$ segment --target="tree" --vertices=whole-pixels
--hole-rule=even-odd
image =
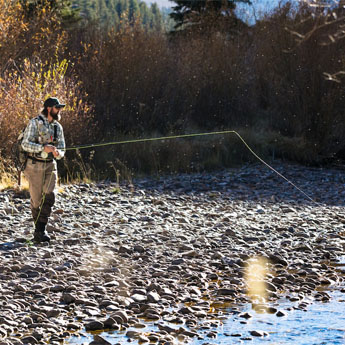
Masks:
[[[251,4],[251,0],[173,0],[177,5],[173,7],[173,11],[170,15],[172,19],[174,19],[176,23],[175,28],[185,28],[189,26],[208,26],[209,24],[218,26],[229,22],[233,23],[238,21],[235,14],[236,4],[238,2],[247,4]]]
[[[133,22],[139,14],[139,6],[137,0],[129,0],[129,9],[128,18],[130,22]]]
[[[139,6],[140,12],[140,14],[141,20],[144,26],[145,26],[149,25],[151,18],[152,14],[151,14],[147,5],[145,2],[140,2]]]
[[[85,20],[83,23],[91,22],[99,27],[109,29],[110,27],[117,28],[121,25],[121,21],[133,23],[135,22],[139,23],[144,27],[148,29],[161,30],[163,26],[162,14],[157,5],[155,3],[149,7],[145,3],[138,0],[73,0],[74,5],[80,9],[80,14]]]
[[[52,15],[57,15],[61,17],[61,21],[66,25],[71,26],[80,20],[79,11],[78,7],[72,5],[71,0],[19,0],[19,4],[20,3],[28,20],[35,20],[42,12],[42,10],[46,10],[50,11]]]
[[[157,31],[161,31],[162,29],[163,24],[162,15],[156,3],[154,3],[151,5],[152,19],[152,23],[151,25],[152,29],[156,30]]]
[[[307,44],[311,41],[317,42],[320,48],[334,46],[338,47],[337,51],[343,51],[343,40],[345,37],[345,0],[316,0],[311,4],[306,4],[306,16],[300,19],[300,27],[286,29],[295,37],[296,43],[296,47]],[[342,59],[333,59],[338,62],[338,63],[334,71],[325,71],[324,75],[327,80],[340,83],[341,79],[345,77],[345,65]],[[303,28],[307,25],[307,29]]]
[[[38,0],[34,1],[24,0],[14,1],[2,0],[0,4],[2,11],[2,15],[0,19],[0,76],[4,71],[18,68],[26,57],[36,58],[38,57],[43,60],[48,60],[56,57],[64,52],[66,37],[64,30],[68,26],[66,21],[72,18],[71,12],[76,13],[70,6],[69,2],[65,0],[59,1]]]

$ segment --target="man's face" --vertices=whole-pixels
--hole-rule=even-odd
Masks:
[[[50,109],[50,113],[51,117],[55,120],[60,120],[61,117],[59,113],[61,108],[58,108],[54,106],[55,107],[51,107]]]

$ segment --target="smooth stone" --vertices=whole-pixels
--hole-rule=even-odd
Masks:
[[[28,344],[38,344],[38,340],[35,337],[31,336],[24,336],[26,337],[22,337],[20,340],[23,342],[21,343]]]
[[[239,317],[247,319],[252,318],[252,315],[250,313],[246,312],[244,313],[239,314]]]
[[[122,311],[118,311],[115,313],[111,314],[111,316],[110,317],[115,319],[116,317],[120,319],[122,325],[122,323],[128,323],[129,318],[127,313],[125,312],[127,311],[120,310]]]
[[[263,331],[253,330],[255,331],[250,331],[250,333],[252,336],[259,337],[263,337],[268,336],[268,333]]]
[[[127,331],[126,334],[127,337],[131,339],[138,339],[141,334],[140,332],[134,331]]]
[[[287,316],[287,313],[284,311],[279,310],[276,314],[277,317],[282,317]]]
[[[90,345],[111,345],[113,344],[109,342],[99,335],[94,335],[94,339],[93,341],[88,344]]]
[[[100,330],[104,329],[104,325],[103,322],[97,321],[98,320],[95,320],[88,322],[84,324],[84,326],[86,331],[93,331]]]

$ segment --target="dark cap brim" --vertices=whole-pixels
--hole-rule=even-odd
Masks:
[[[61,108],[65,107],[65,104],[59,104],[54,106],[57,108]]]

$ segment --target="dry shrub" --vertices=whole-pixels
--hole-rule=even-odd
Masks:
[[[84,31],[80,33],[80,40],[87,42],[80,47],[74,47],[73,52],[81,48],[79,57],[77,59],[76,70],[82,81],[84,89],[95,106],[99,124],[104,136],[113,137],[115,132],[129,133],[135,131],[140,132],[144,128],[156,129],[161,124],[155,121],[159,116],[156,109],[165,91],[165,86],[169,65],[173,67],[173,60],[169,57],[166,47],[166,38],[160,33],[147,32],[141,27],[137,25],[132,26],[128,24],[123,26],[119,31],[112,30],[105,34],[101,31],[94,30],[90,32]]]
[[[20,73],[16,71],[6,73],[3,79],[1,79],[0,98],[0,136],[2,140],[0,144],[0,151],[2,156],[9,159],[11,148],[21,130],[25,127],[29,119],[37,116],[43,107],[42,104],[45,99],[50,96],[55,96],[67,104],[62,113],[62,124],[64,127],[65,137],[68,145],[84,143],[87,140],[92,140],[93,135],[92,114],[92,109],[87,103],[83,101],[79,83],[65,77],[68,64],[67,60],[57,61],[55,64],[43,63],[38,60],[32,61],[25,59]]]
[[[207,35],[197,35],[182,37],[172,49],[176,62],[176,73],[168,86],[170,95],[174,103],[173,113],[181,114],[177,120],[184,122],[183,128],[189,130],[193,128],[204,128],[208,129],[221,128],[226,128],[230,129],[240,125],[245,126],[250,124],[252,120],[254,103],[247,101],[252,99],[252,91],[250,87],[251,70],[245,59],[247,44],[240,43],[245,36],[234,37],[216,31]]]
[[[62,122],[64,126],[66,139],[69,145],[81,143],[87,140],[92,140],[93,131],[92,120],[92,109],[83,99],[80,84],[73,76],[71,62],[59,57],[65,52],[65,42],[68,36],[61,28],[60,18],[55,13],[48,0],[40,2],[41,6],[34,13],[28,14],[28,9],[24,7],[23,2],[0,0],[0,6],[3,12],[0,21],[0,136],[2,140],[0,144],[0,157],[3,162],[9,163],[11,148],[18,135],[30,118],[37,116],[42,107],[43,100],[50,96],[56,96],[68,104],[64,110]],[[71,71],[68,78],[66,74],[68,67]]]
[[[10,59],[17,55],[20,49],[20,45],[24,42],[18,42],[23,35],[28,29],[28,26],[24,19],[24,14],[22,10],[21,5],[17,2],[5,0],[0,0],[0,7],[2,11],[2,14],[0,18],[0,71],[3,72],[6,68],[8,64]]]
[[[28,57],[39,56],[42,61],[48,59],[57,54],[63,55],[63,47],[62,42],[66,40],[66,34],[61,28],[61,24],[60,17],[56,14],[52,8],[49,0],[42,1],[39,9],[34,16],[27,16],[27,10],[23,2],[0,0],[0,7],[2,11],[0,21],[0,76],[9,70],[18,69],[24,59]]]
[[[117,31],[110,31],[106,35],[101,31],[83,31],[77,41],[75,37],[73,42],[80,41],[87,42],[78,48],[75,42],[72,51],[80,50],[76,66],[77,72],[83,82],[83,86],[95,108],[100,126],[111,137],[119,132],[124,133],[140,134],[155,131],[162,133],[190,130],[194,128],[205,128],[226,127],[241,124],[246,125],[250,123],[253,112],[252,103],[247,100],[252,97],[250,87],[251,75],[250,70],[242,56],[245,52],[245,45],[241,44],[243,37],[234,38],[226,33],[214,32],[204,37],[199,35],[177,38],[167,37],[161,33],[147,32],[139,26],[128,25]]]
[[[166,173],[197,172],[216,169],[233,166],[245,162],[257,160],[241,141],[233,134],[220,135],[205,137],[197,136],[193,138],[178,138],[144,142],[134,143],[123,145],[108,146],[94,151],[83,152],[83,157],[80,157],[79,162],[75,161],[74,168],[70,175],[86,177],[89,178],[91,167],[97,167],[98,177],[111,177],[115,178],[116,170],[120,172],[121,177],[134,175],[145,174],[159,175]],[[265,156],[270,153],[261,135],[253,131],[240,131],[241,133],[252,148],[259,154]],[[76,169],[76,167],[83,165],[80,169]],[[89,159],[92,153],[92,160]],[[119,141],[123,140],[120,136]]]
[[[15,172],[13,168],[11,168],[11,163],[10,161],[5,159],[1,156],[1,151],[0,153],[0,191],[4,189],[6,189],[14,187],[17,181]]]

